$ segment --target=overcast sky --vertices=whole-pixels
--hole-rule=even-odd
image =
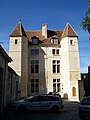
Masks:
[[[63,30],[66,24],[66,23],[68,19],[70,23],[78,35],[79,50],[80,60],[80,68],[81,72],[87,72],[87,68],[90,64],[90,43],[88,39],[90,36],[88,33],[81,29],[80,24],[84,17],[88,7],[88,0],[0,0],[0,43],[3,42],[2,47],[6,50],[7,54],[9,50],[9,35],[18,23],[20,18],[22,21],[22,23],[25,30],[41,30],[41,27],[43,23],[47,23],[48,25],[48,29],[53,30]]]

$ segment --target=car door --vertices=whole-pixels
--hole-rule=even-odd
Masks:
[[[42,97],[43,96],[35,96],[28,101],[28,106],[29,110],[43,110]]]
[[[29,109],[32,110],[49,110],[49,107],[51,103],[50,102],[49,100],[48,102],[48,96],[36,96],[32,98],[29,102]]]
[[[44,96],[40,99],[41,101],[41,106],[42,108],[40,109],[45,110],[49,110],[52,103],[53,102],[49,101],[49,96]]]

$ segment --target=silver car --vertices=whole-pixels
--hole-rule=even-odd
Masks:
[[[46,95],[36,95],[31,97],[30,97],[26,99],[18,100],[20,101],[15,101],[12,105],[12,109],[18,111],[19,112],[23,112],[35,110],[49,110],[55,112],[59,111],[58,110],[63,108],[64,107],[62,99],[58,96]]]

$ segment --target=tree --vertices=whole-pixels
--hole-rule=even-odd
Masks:
[[[87,30],[90,35],[90,0],[88,0],[88,2],[89,6],[84,18],[83,17],[83,21],[81,22],[81,26],[86,32]]]

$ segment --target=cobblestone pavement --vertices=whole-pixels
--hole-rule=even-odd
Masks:
[[[78,114],[78,107],[79,103],[67,101],[64,101],[64,109],[59,111],[58,113],[53,113],[47,112],[41,111],[43,112],[38,111],[40,112],[30,112],[26,114],[15,114],[9,113],[7,117],[6,116],[5,120],[80,120]]]

